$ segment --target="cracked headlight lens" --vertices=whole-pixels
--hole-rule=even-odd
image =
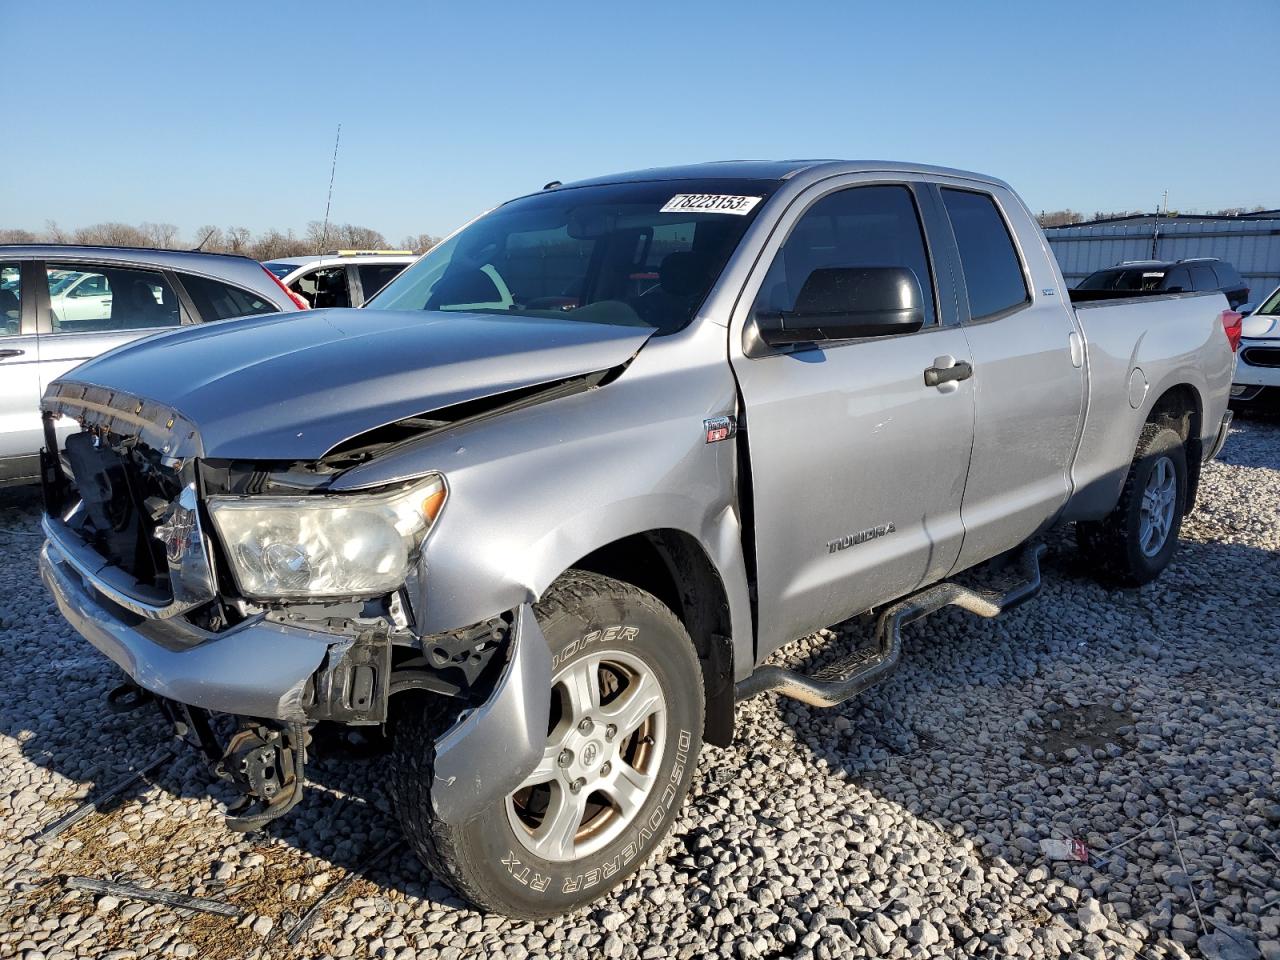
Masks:
[[[376,494],[359,493],[295,497],[213,497],[207,504],[241,593],[255,599],[373,596],[388,593],[402,585],[426,535],[448,496],[442,476],[431,475],[407,488]]]

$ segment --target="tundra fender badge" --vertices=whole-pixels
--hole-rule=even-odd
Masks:
[[[885,524],[870,528],[848,535],[828,541],[827,546],[829,554],[896,532],[895,523],[891,521]]]
[[[737,424],[735,416],[720,416],[704,420],[705,443],[709,444],[729,439],[737,434]]]

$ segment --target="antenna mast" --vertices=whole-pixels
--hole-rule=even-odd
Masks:
[[[338,122],[331,168],[331,175],[326,203],[326,207],[323,225],[321,244],[321,250],[317,251],[322,253],[327,247],[327,237],[332,196],[334,180],[336,172],[336,164],[340,140],[341,123]]]

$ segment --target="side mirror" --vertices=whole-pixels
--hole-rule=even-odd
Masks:
[[[1248,315],[1257,309],[1257,304],[1250,302],[1246,302],[1235,308],[1237,312],[1241,313],[1243,315]]]
[[[756,324],[760,337],[769,347],[911,333],[923,328],[925,315],[921,286],[913,271],[904,267],[831,267],[815,269],[809,274],[791,311],[756,311]]]

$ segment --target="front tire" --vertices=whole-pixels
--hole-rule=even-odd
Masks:
[[[1185,445],[1180,434],[1167,424],[1149,423],[1144,426],[1117,507],[1102,521],[1082,521],[1077,524],[1076,538],[1080,551],[1102,583],[1124,587],[1137,587],[1156,579],[1170,562],[1175,551],[1188,496],[1188,476]]]
[[[441,732],[435,712],[418,708],[400,719],[395,736],[390,780],[402,828],[414,849],[432,872],[481,909],[514,917],[541,918],[563,914],[596,899],[638,868],[663,840],[686,795],[702,740],[703,690],[698,660],[689,636],[675,615],[651,594],[623,582],[592,573],[571,570],[552,586],[534,610],[552,655],[551,714],[546,748],[536,770],[510,795],[457,827],[436,820],[430,798],[434,742]]]

